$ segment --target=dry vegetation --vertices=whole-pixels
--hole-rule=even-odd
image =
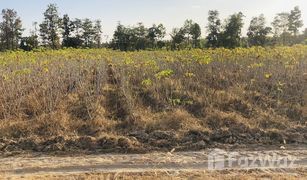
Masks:
[[[0,54],[0,151],[78,151],[82,150],[104,152],[112,151],[141,152],[150,150],[189,149],[199,149],[220,144],[267,144],[294,143],[306,143],[307,133],[306,119],[307,53],[307,46],[265,48],[200,50],[170,52],[168,51],[118,52],[107,50],[67,50],[32,52],[9,52]]]

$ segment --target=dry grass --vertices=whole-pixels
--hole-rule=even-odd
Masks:
[[[277,144],[286,141],[290,143],[306,143],[306,90],[307,48],[302,46],[287,48],[265,49],[261,48],[228,50],[222,49],[204,51],[154,52],[142,52],[126,53],[103,50],[70,50],[29,53],[24,52],[0,54],[1,69],[0,84],[0,143],[6,144],[0,150],[10,150],[14,145],[16,149],[40,151],[51,144],[61,144],[64,148],[54,148],[70,150],[84,148],[88,150],[125,148],[129,147],[127,151],[138,149],[159,149],[185,146],[189,148],[193,143],[206,142],[208,146],[218,143],[234,144],[263,143]],[[35,147],[25,148],[17,145],[26,139],[31,140]],[[91,147],[78,146],[83,137],[93,143]],[[63,141],[52,141],[57,138],[64,139]],[[166,141],[173,141],[169,145]]]

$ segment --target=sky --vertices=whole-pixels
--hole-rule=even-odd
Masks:
[[[56,3],[59,8],[60,15],[68,14],[72,18],[85,18],[98,19],[102,20],[103,26],[103,39],[110,40],[119,21],[124,25],[133,25],[139,22],[143,22],[146,26],[150,26],[154,23],[163,23],[169,34],[174,27],[181,27],[186,19],[191,19],[200,24],[205,35],[205,27],[207,23],[207,15],[209,10],[219,10],[221,19],[227,18],[231,14],[241,11],[245,16],[245,25],[243,31],[243,36],[246,32],[251,18],[263,13],[267,19],[268,26],[270,24],[277,13],[286,11],[288,12],[296,6],[299,6],[302,12],[302,16],[307,28],[307,0],[0,0],[0,9],[8,8],[15,9],[23,22],[23,27],[26,28],[24,34],[28,35],[34,21],[41,23],[43,19],[43,13],[49,3]]]

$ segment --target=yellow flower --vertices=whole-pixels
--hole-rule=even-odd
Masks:
[[[49,69],[46,67],[45,66],[43,70],[45,70],[43,71],[47,73],[48,71],[49,73]]]
[[[271,73],[267,73],[264,75],[266,79],[270,79],[272,76],[272,74]]]

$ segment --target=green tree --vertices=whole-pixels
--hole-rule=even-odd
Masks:
[[[73,30],[72,24],[68,15],[69,14],[65,14],[62,19],[62,26],[63,32],[62,34],[63,40],[68,39],[70,37],[71,33]]]
[[[138,23],[137,26],[127,27],[124,26],[119,23],[114,33],[112,42],[111,43],[111,47],[114,49],[119,49],[123,51],[136,50],[143,50],[147,48],[153,48],[157,46],[160,46],[159,41],[160,40],[164,37],[165,33],[165,29],[162,24],[157,26],[155,25],[149,29],[144,26],[143,23]]]
[[[199,39],[201,35],[201,29],[199,25],[200,24],[195,23],[191,20],[186,20],[184,24],[183,30],[184,32],[187,36],[186,38],[188,45],[193,47],[194,48],[198,48],[200,45],[200,41]]]
[[[77,18],[71,23],[73,23],[74,29],[74,34],[76,37],[81,39],[83,29],[82,31],[82,20]]]
[[[53,49],[58,49],[60,46],[60,42],[59,33],[61,21],[60,16],[59,18],[58,7],[57,8],[56,4],[49,4],[46,11],[44,13],[44,20],[40,25],[40,37],[41,35],[43,45],[51,47]]]
[[[22,49],[26,51],[30,51],[39,47],[38,33],[36,32],[38,32],[38,28],[37,27],[38,23],[37,22],[33,22],[32,24],[33,28],[34,29],[30,30],[30,36],[24,37],[22,37],[20,44],[20,49]]]
[[[73,33],[75,26],[74,28],[74,23],[72,22],[67,14],[66,13],[63,17],[62,22],[62,37],[63,41],[62,42],[62,46],[67,47],[75,47],[74,38],[72,37],[72,33]]]
[[[2,17],[3,21],[0,24],[0,33],[1,31],[0,38],[0,46],[1,50],[14,50],[18,48],[19,46],[19,41],[20,41],[23,29],[22,27],[22,23],[15,10],[11,9],[6,9],[2,10]]]
[[[171,48],[174,50],[183,48],[182,47],[182,45],[186,39],[185,34],[186,34],[185,29],[181,28],[174,28],[172,31],[172,33],[170,35],[172,39],[172,43]]]
[[[147,41],[148,29],[146,28],[145,27],[143,23],[138,23],[136,27],[132,29],[130,36],[133,37],[134,41],[133,41],[135,45],[135,49],[138,50],[144,50],[146,47]]]
[[[190,48],[192,47],[191,43],[191,39],[192,39],[190,31],[194,23],[193,20],[189,19],[185,21],[183,27],[181,29],[183,32],[185,37],[186,45],[187,46]]]
[[[207,47],[212,48],[217,48],[219,45],[219,41],[221,29],[221,21],[219,18],[219,12],[216,10],[210,10],[208,14],[209,14],[208,19],[208,24],[206,28],[208,32],[208,34],[206,38],[207,40]]]
[[[68,15],[69,14],[65,14],[62,19],[62,25],[61,23],[62,27],[61,25],[63,31],[62,34],[62,36],[63,40],[68,39],[70,37],[74,27],[73,28],[73,24],[70,19]]]
[[[190,33],[192,36],[193,44],[193,48],[199,48],[200,46],[201,29],[200,25],[196,23],[195,23],[191,26]]]
[[[247,34],[248,38],[248,42],[250,46],[264,46],[267,44],[268,38],[267,40],[267,35],[270,33],[272,28],[270,27],[266,27],[265,17],[262,13],[259,17],[253,17],[250,23]]]
[[[238,47],[240,46],[241,38],[241,31],[244,24],[243,21],[243,17],[244,17],[243,13],[239,12],[232,15],[229,18],[226,22],[225,28],[221,34],[221,43],[223,47],[228,48],[233,48]]]
[[[101,47],[102,41],[101,43],[102,39],[101,41],[102,29],[102,22],[101,20],[97,20],[95,21],[94,30],[94,37],[93,37],[96,44],[96,47],[99,48]]]
[[[273,23],[272,21],[272,25],[274,30],[274,35],[275,43],[280,44],[286,45],[291,37],[291,35],[289,31],[289,13],[285,12],[281,12],[283,13],[278,13],[275,17]]]
[[[163,25],[163,24],[156,25],[154,24],[153,26],[148,29],[147,39],[148,39],[150,43],[149,44],[150,48],[156,48],[161,44],[162,40],[165,36],[166,34],[166,30],[164,26]]]
[[[87,18],[83,20],[82,24],[82,28],[83,32],[82,35],[82,39],[84,43],[84,46],[87,47],[92,47],[94,44],[94,38],[95,32],[93,22],[89,19]]]
[[[298,6],[297,6],[292,10],[291,11],[288,17],[290,19],[288,21],[289,25],[288,23],[289,27],[289,31],[293,34],[291,35],[297,36],[299,32],[299,30],[302,26],[303,27],[302,15],[300,10]]]
[[[83,43],[82,36],[82,20],[79,19],[71,20],[67,14],[66,13],[63,17],[61,25],[62,31],[62,46],[64,47],[68,47],[77,48],[82,47]]]
[[[39,43],[36,35],[30,35],[32,36],[25,37],[24,36],[21,40],[20,46],[20,49],[22,49],[26,51],[32,51],[33,49],[38,48]]]
[[[71,21],[71,27],[73,28],[71,34],[70,38],[68,38],[66,43],[65,44],[66,47],[69,47],[78,48],[83,46],[82,33],[83,33],[82,26],[82,20],[77,18],[75,20]]]
[[[128,29],[120,23],[119,22],[115,31],[114,30],[113,38],[111,43],[111,47],[114,49],[118,49],[122,51],[127,51],[129,46],[129,38]]]

